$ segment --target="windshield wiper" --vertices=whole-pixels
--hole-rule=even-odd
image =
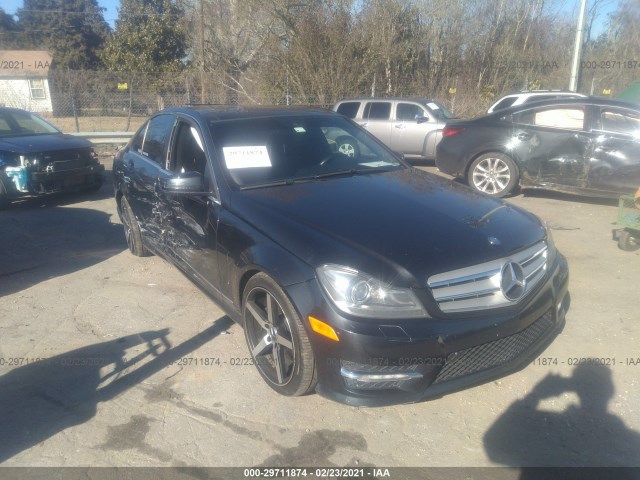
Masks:
[[[353,169],[349,169],[345,170],[341,170],[333,172],[329,172],[315,175],[310,178],[315,179],[319,179],[331,177],[336,176],[340,176],[351,175],[356,174],[361,172],[363,170]]]
[[[240,190],[246,190],[279,186],[291,185],[295,183],[294,179],[281,179],[283,180],[278,180],[270,182],[256,184],[246,185],[240,186]]]

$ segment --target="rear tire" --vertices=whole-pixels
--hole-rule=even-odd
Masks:
[[[482,193],[495,197],[501,198],[510,194],[519,183],[519,176],[518,169],[515,163],[511,158],[504,154],[496,152],[491,152],[480,156],[473,161],[469,168],[467,175],[467,181],[469,186]]]
[[[248,281],[243,294],[242,310],[243,314],[245,338],[254,363],[266,383],[277,392],[286,396],[300,396],[314,391],[317,381],[314,354],[304,326],[301,319],[293,305],[279,285],[270,276],[259,272]]]
[[[621,250],[626,251],[634,251],[640,249],[640,243],[637,238],[632,235],[629,231],[625,230],[620,230],[618,238],[618,246]]]
[[[127,200],[124,196],[121,199],[122,221],[125,232],[125,236],[129,250],[133,255],[141,257],[149,256],[151,254],[144,245],[139,225]]]

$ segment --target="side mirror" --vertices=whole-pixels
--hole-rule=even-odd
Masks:
[[[419,124],[429,121],[429,118],[419,114],[418,113],[415,117],[416,123]]]
[[[204,195],[211,192],[205,191],[203,176],[198,172],[192,171],[175,175],[162,182],[162,190],[166,193],[177,195]]]

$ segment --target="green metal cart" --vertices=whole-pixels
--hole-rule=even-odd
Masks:
[[[630,195],[624,195],[619,198],[619,203],[617,219],[617,225],[622,228],[615,231],[615,238],[617,239],[619,248],[626,251],[633,251],[640,248],[640,208],[637,206],[640,205],[640,199],[637,199]]]

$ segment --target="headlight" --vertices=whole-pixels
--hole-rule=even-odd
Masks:
[[[414,318],[429,316],[411,289],[397,288],[387,284],[367,274],[348,267],[336,265],[323,265],[317,269],[317,275],[321,285],[337,308],[346,313],[359,316],[377,318]]]
[[[545,222],[545,226],[546,240],[547,246],[549,253],[548,258],[551,258],[553,254],[554,255],[555,255],[556,249],[553,237],[551,228],[548,223]]]

